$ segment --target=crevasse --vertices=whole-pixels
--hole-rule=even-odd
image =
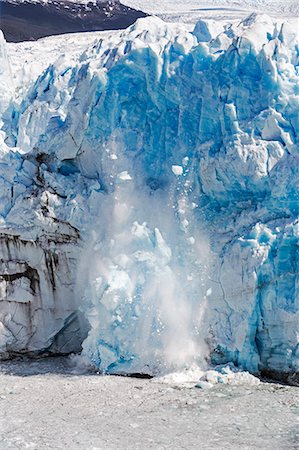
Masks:
[[[251,15],[239,24],[212,26],[200,20],[192,33],[183,26],[168,24],[157,18],[142,19],[125,31],[97,41],[77,60],[71,63],[66,56],[43,72],[20,101],[11,101],[2,116],[5,141],[1,167],[1,182],[5,187],[1,204],[2,226],[27,234],[51,233],[57,224],[79,230],[80,244],[74,243],[73,258],[76,262],[75,296],[91,325],[82,349],[102,371],[122,373],[143,372],[154,374],[197,364],[232,362],[252,372],[265,371],[284,373],[298,371],[298,161],[298,91],[296,30],[291,23],[275,21],[266,16]],[[5,169],[8,159],[12,168],[9,177]]]

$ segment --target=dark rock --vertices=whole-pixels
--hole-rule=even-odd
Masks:
[[[0,26],[7,42],[18,42],[32,40],[36,40],[43,37],[68,33],[74,33],[107,30],[120,29],[126,28],[136,21],[138,18],[147,16],[143,12],[135,10],[123,5],[117,1],[98,2],[95,4],[91,2],[87,5],[74,3],[66,0],[52,1],[51,0],[46,3],[33,3],[29,1],[25,1],[21,3],[12,0],[0,3]]]

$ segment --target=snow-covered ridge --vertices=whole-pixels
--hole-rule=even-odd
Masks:
[[[88,5],[88,3],[90,3],[94,5],[102,3],[107,3],[107,0],[67,0],[67,3],[73,3],[77,4]],[[52,3],[57,4],[61,3],[65,3],[65,0],[30,0],[30,4],[31,3],[45,3],[43,4]],[[20,3],[28,2],[29,0],[0,0],[0,4],[2,2],[8,2],[17,4]],[[119,2],[119,0],[108,0],[108,3],[111,3],[111,5],[114,3]]]
[[[50,261],[58,261],[68,274],[69,259],[79,268],[76,282],[53,270],[59,306],[63,306],[57,291],[72,283],[76,307],[84,297],[82,306],[92,328],[84,344],[84,351],[103,371],[163,373],[209,359],[216,364],[232,361],[251,371],[266,370],[284,373],[298,371],[298,279],[296,246],[298,241],[298,200],[296,186],[298,178],[298,156],[296,23],[253,14],[239,23],[229,24],[200,20],[191,33],[188,26],[166,23],[157,18],[142,19],[127,30],[104,35],[73,60],[66,54],[53,63],[14,102],[7,91],[3,117],[3,137],[1,169],[2,194],[1,209],[3,232],[33,243],[38,249],[26,264],[38,271],[36,254],[43,252],[43,240],[52,235]],[[29,337],[27,341],[15,339],[16,329],[8,339],[9,321],[5,315],[3,322],[2,350],[32,351],[44,348]],[[7,301],[5,308],[25,308],[18,305],[26,284],[24,280],[13,303]],[[52,318],[46,322],[57,330],[48,330],[48,344],[62,326]],[[26,253],[15,255],[17,265],[26,262]],[[1,73],[9,86],[11,77],[8,68]],[[62,236],[75,234],[67,248]],[[48,310],[56,309],[47,299]],[[34,295],[26,301],[34,306]],[[47,274],[46,261],[40,268]],[[22,265],[23,279],[28,273]],[[62,310],[60,318],[69,316]],[[4,277],[3,286],[11,279]]]

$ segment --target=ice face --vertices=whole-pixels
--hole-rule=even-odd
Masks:
[[[4,226],[37,236],[42,232],[50,233],[59,224],[68,235],[68,226],[78,231],[84,251],[77,255],[78,267],[75,297],[80,300],[91,327],[83,350],[102,371],[119,373],[142,372],[159,374],[211,360],[215,365],[232,361],[250,371],[267,370],[286,372],[298,370],[298,254],[296,248],[298,241],[298,117],[296,32],[291,23],[275,22],[267,16],[252,15],[237,25],[222,25],[217,31],[214,23],[198,24],[193,33],[176,24],[166,24],[158,18],[141,19],[127,30],[98,40],[76,60],[61,58],[41,74],[21,102],[12,103],[3,117],[7,145],[14,148],[8,154],[15,165],[10,179],[1,171],[8,198],[2,213]],[[11,185],[18,193],[9,198]]]

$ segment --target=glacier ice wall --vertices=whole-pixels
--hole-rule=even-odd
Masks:
[[[292,23],[275,21],[266,16],[251,15],[239,24],[215,27],[214,23],[199,21],[193,33],[178,24],[167,24],[156,18],[141,19],[126,31],[96,41],[77,61],[62,57],[41,74],[21,101],[11,101],[2,116],[5,139],[1,164],[2,199],[1,203],[2,227],[36,239],[42,234],[59,236],[58,226],[77,231],[78,242],[69,247],[77,266],[76,279],[73,270],[71,276],[75,302],[85,299],[82,305],[91,327],[83,346],[85,352],[104,371],[158,373],[208,359],[213,363],[231,361],[253,372],[267,370],[281,373],[298,371],[298,90],[296,30]],[[66,278],[57,270],[62,285]]]

